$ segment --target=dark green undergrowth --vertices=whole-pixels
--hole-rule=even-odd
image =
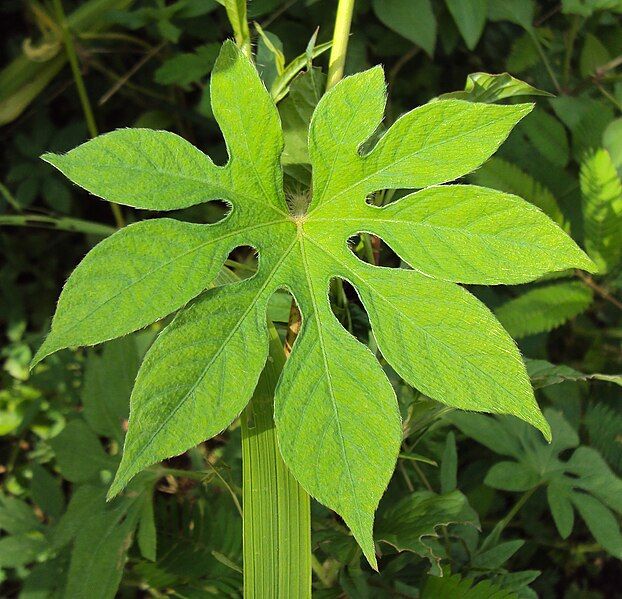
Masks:
[[[622,570],[622,247],[622,5],[618,0],[566,0],[559,2],[520,0],[357,0],[344,74],[384,65],[389,97],[382,133],[404,112],[439,97],[500,104],[535,102],[535,109],[517,125],[495,156],[461,181],[515,194],[537,206],[571,236],[598,266],[598,273],[568,269],[522,285],[468,286],[517,342],[553,438],[550,445],[537,430],[511,416],[493,416],[455,411],[410,387],[381,356],[359,295],[347,282],[331,288],[332,311],[346,328],[377,355],[397,394],[404,432],[398,463],[376,515],[374,537],[379,573],[371,569],[346,524],[336,513],[312,501],[313,596],[320,598],[617,598]],[[223,41],[234,36],[224,6],[213,0],[91,0],[76,2],[4,0],[0,5],[2,62],[0,74],[0,513],[0,596],[25,598],[242,597],[242,457],[240,421],[190,451],[140,472],[116,500],[105,502],[120,461],[129,415],[129,398],[143,357],[170,317],[128,336],[91,348],[59,351],[31,370],[29,364],[47,334],[62,285],[83,256],[119,226],[153,218],[158,213],[98,201],[38,158],[45,152],[64,153],[97,134],[128,126],[174,131],[224,165],[228,154],[210,105],[209,79]],[[257,69],[278,107],[284,131],[285,190],[290,202],[305,204],[310,175],[305,143],[310,116],[324,89],[336,4],[328,0],[253,0],[248,3],[249,30]],[[366,262],[398,267],[401,259],[382,240],[364,233],[350,240],[350,249]],[[168,213],[175,220],[214,224],[228,211],[225,204],[214,202]],[[254,248],[241,246],[230,255],[225,266],[239,278],[249,278],[259,266]],[[278,291],[268,303],[268,314],[285,340],[292,296]],[[406,195],[404,189],[377,193],[370,201],[382,206]]]

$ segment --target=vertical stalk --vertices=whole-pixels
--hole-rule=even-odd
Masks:
[[[93,138],[97,136],[98,132],[94,115],[88,96],[80,68],[76,51],[72,36],[62,4],[62,0],[54,0],[54,6],[58,23],[61,28],[64,46],[67,57],[69,61],[78,94],[86,122],[90,137]],[[117,226],[124,227],[124,219],[120,208],[116,203],[110,202],[111,209]]]
[[[275,327],[270,327],[270,354],[254,395],[242,416],[243,488],[243,533],[244,593],[246,599],[310,599],[312,562],[311,539],[310,498],[289,472],[279,453],[273,416],[274,391],[286,359],[286,355]],[[354,5],[354,0],[339,0],[329,67],[327,90],[342,78]],[[244,30],[246,19],[240,0],[227,0],[225,4],[239,46],[244,49],[247,45]],[[289,354],[301,324],[300,313],[292,301],[285,351]],[[240,23],[243,14],[244,24]]]
[[[327,81],[327,90],[331,89],[343,76],[344,69],[351,24],[355,0],[339,0],[336,17],[333,36],[333,42],[329,62],[329,67]]]
[[[281,457],[278,447],[273,417],[274,391],[286,359],[278,334],[272,326],[270,332],[270,354],[253,397],[242,416],[243,502],[243,529],[244,593],[245,599],[280,599],[284,598],[311,599],[311,570],[312,564],[311,541],[310,500],[308,495],[291,475]]]

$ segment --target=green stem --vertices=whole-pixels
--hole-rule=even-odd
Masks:
[[[281,341],[275,329],[270,327],[270,354],[252,399],[242,415],[243,503],[243,529],[244,593],[245,599],[278,599],[285,598],[310,599],[312,560],[311,545],[310,500],[308,495],[291,475],[281,457],[278,447],[273,417],[274,391],[285,362],[285,356]]]
[[[563,78],[564,86],[567,86],[570,80],[572,60],[576,40],[581,24],[581,16],[575,15],[572,20],[570,27],[566,35],[565,43],[566,49],[563,68]]]
[[[484,541],[481,548],[482,550],[490,548],[497,544],[503,531],[536,491],[541,486],[536,484],[536,486],[524,492],[518,500],[512,507],[503,519],[499,521],[489,535]]]
[[[68,217],[54,217],[36,214],[23,213],[18,215],[0,215],[0,226],[37,227],[89,234],[107,236],[115,232],[114,228],[104,224]]]
[[[57,21],[61,28],[63,40],[67,57],[69,61],[75,83],[86,122],[90,137],[94,139],[98,134],[97,126],[81,72],[73,39],[62,4],[62,0],[54,0],[54,4]],[[111,202],[110,205],[117,227],[123,227],[125,223],[120,207],[116,204]]]
[[[539,40],[536,33],[533,29],[529,29],[528,32],[549,75],[554,86],[558,93],[562,94],[562,90],[560,85],[549,61]]]
[[[326,89],[331,89],[343,76],[344,69],[351,24],[355,0],[339,0],[337,10],[332,43]]]

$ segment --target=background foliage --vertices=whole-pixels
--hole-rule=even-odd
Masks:
[[[381,574],[371,572],[342,522],[324,507],[313,505],[314,586],[317,597],[615,597],[622,556],[622,415],[620,379],[622,368],[622,79],[622,4],[616,0],[571,0],[535,3],[528,0],[358,0],[346,68],[349,74],[377,63],[384,63],[389,84],[388,123],[405,111],[444,93],[476,101],[513,101],[516,91],[530,94],[538,107],[517,127],[499,153],[468,180],[523,196],[561,224],[601,267],[598,275],[567,271],[529,285],[470,289],[490,306],[520,346],[555,438],[552,444],[515,419],[452,412],[409,388],[385,365],[397,391],[405,429],[401,458],[378,514],[375,533]],[[89,197],[37,158],[44,151],[65,151],[92,136],[67,59],[57,2],[5,0],[0,6],[4,68],[0,73],[0,117],[3,161],[0,170],[0,320],[2,324],[0,412],[2,483],[0,498],[0,595],[10,597],[173,597],[241,596],[240,446],[238,425],[180,457],[145,472],[132,483],[132,492],[107,505],[103,499],[119,461],[131,388],[139,363],[162,324],[96,349],[60,352],[29,373],[28,364],[46,332],[62,282],[88,249],[115,229],[111,207]],[[98,131],[137,126],[173,130],[224,163],[225,149],[209,107],[207,80],[222,40],[233,34],[223,6],[209,0],[89,0],[64,4]],[[248,9],[259,69],[268,88],[280,83],[284,65],[303,53],[318,26],[318,44],[330,40],[335,4],[327,0],[252,0]],[[305,172],[296,166],[305,129],[322,77],[314,70],[280,93],[292,180],[305,181]],[[335,289],[334,309],[342,323],[373,348],[367,318],[351,289]],[[206,203],[175,214],[182,220],[211,223],[222,216],[224,207]],[[245,278],[257,267],[251,249],[230,255],[229,267]],[[376,239],[352,240],[363,253],[369,240],[379,263],[396,266],[396,257]],[[286,294],[271,301],[270,314],[283,331],[290,309]],[[480,74],[507,72],[538,89],[527,89],[507,78],[492,80]],[[149,218],[151,214],[123,208],[126,223]],[[325,70],[325,54],[313,61]]]

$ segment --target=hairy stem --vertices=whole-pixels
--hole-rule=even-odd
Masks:
[[[98,135],[97,127],[93,111],[88,96],[80,68],[76,51],[72,36],[62,4],[62,0],[54,0],[54,4],[57,21],[61,28],[63,40],[67,57],[69,61],[74,80],[86,122],[90,137],[93,138]],[[125,223],[120,207],[117,204],[110,202],[111,209],[117,226],[122,228]]]

